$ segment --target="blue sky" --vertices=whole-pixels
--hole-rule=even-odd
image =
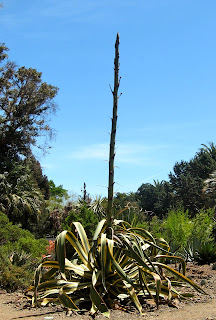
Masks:
[[[120,92],[123,93],[119,101],[115,181],[115,192],[136,191],[141,184],[163,179],[167,180],[175,162],[192,158],[203,143],[216,142],[216,43],[215,39],[216,23],[216,2],[212,0],[97,0],[41,0],[35,1],[19,0],[2,0],[4,8],[0,9],[0,42],[5,42],[10,50],[10,58],[20,66],[32,67],[43,73],[43,80],[60,88],[56,101],[59,107],[56,117],[51,118],[51,125],[57,132],[56,138],[51,144],[53,149],[44,157],[37,153],[45,174],[58,185],[62,184],[67,190],[80,194],[84,181],[91,195],[107,195],[108,169],[108,149],[112,110],[112,95],[108,84],[113,85],[113,70],[114,48],[116,33],[120,32],[120,69],[121,81]]]

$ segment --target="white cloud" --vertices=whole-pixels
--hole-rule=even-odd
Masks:
[[[150,152],[162,149],[166,149],[171,146],[165,145],[156,145],[146,146],[139,144],[135,144],[129,143],[131,144],[118,144],[116,147],[116,163],[120,163],[143,164],[143,158],[147,157]],[[69,156],[70,159],[84,159],[88,160],[92,159],[104,161],[108,160],[109,156],[109,146],[106,144],[92,144],[94,145],[83,146],[77,149],[76,151],[72,152]]]
[[[92,144],[94,145],[84,146],[79,148],[75,151],[73,152],[69,155],[70,159],[90,159],[107,160],[108,158],[108,148],[106,144]]]

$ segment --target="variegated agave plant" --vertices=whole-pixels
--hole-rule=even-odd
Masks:
[[[154,239],[150,233],[143,229],[137,228],[132,228],[128,223],[121,220],[114,220],[113,225],[114,229],[111,237],[106,234],[107,226],[107,220],[104,219],[99,222],[92,240],[88,239],[84,229],[79,222],[74,222],[75,232],[64,231],[57,236],[55,244],[56,257],[55,261],[44,261],[37,269],[35,273],[35,281],[34,286],[28,289],[34,290],[33,304],[45,305],[50,302],[56,303],[60,303],[69,309],[75,310],[79,310],[83,309],[83,302],[90,302],[91,312],[93,314],[99,311],[109,318],[109,308],[111,308],[114,299],[122,299],[130,297],[141,314],[142,308],[139,297],[153,298],[158,306],[161,298],[167,299],[168,301],[182,294],[176,291],[175,286],[180,286],[186,282],[200,292],[204,292],[202,289],[185,276],[185,263],[182,258],[176,257],[169,253],[169,247],[165,240],[161,239]],[[169,265],[165,264],[165,260],[178,261],[182,266],[182,273],[172,269]],[[74,248],[74,253],[71,260],[66,258],[66,241]],[[167,273],[172,276],[167,277]]]

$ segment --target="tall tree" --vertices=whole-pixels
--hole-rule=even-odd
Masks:
[[[0,47],[0,148],[1,152],[0,159],[0,166],[1,170],[5,170],[11,160],[16,160],[21,156],[29,156],[31,153],[31,147],[37,145],[37,138],[48,133],[51,137],[52,131],[48,123],[49,115],[56,111],[56,106],[53,100],[56,95],[58,90],[57,88],[42,81],[42,74],[35,69],[22,67],[18,68],[15,63],[8,60],[7,49],[3,43]]]
[[[209,146],[203,146],[189,162],[181,161],[180,163],[176,163],[173,169],[173,172],[169,174],[171,188],[173,192],[175,202],[182,202],[184,208],[189,210],[190,215],[195,215],[199,210],[205,206],[205,202],[202,196],[202,191],[204,186],[204,182],[215,169],[216,171],[216,148],[214,144],[210,142]]]

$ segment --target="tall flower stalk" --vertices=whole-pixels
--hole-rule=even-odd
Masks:
[[[112,91],[113,97],[113,112],[112,123],[110,141],[109,163],[109,172],[108,193],[108,197],[107,218],[107,228],[110,228],[112,226],[113,216],[113,206],[114,184],[114,168],[115,150],[116,130],[117,124],[117,120],[118,114],[117,116],[118,99],[119,77],[119,42],[120,44],[119,37],[119,33],[117,33],[117,35],[115,45],[115,49],[114,70],[114,90]]]

